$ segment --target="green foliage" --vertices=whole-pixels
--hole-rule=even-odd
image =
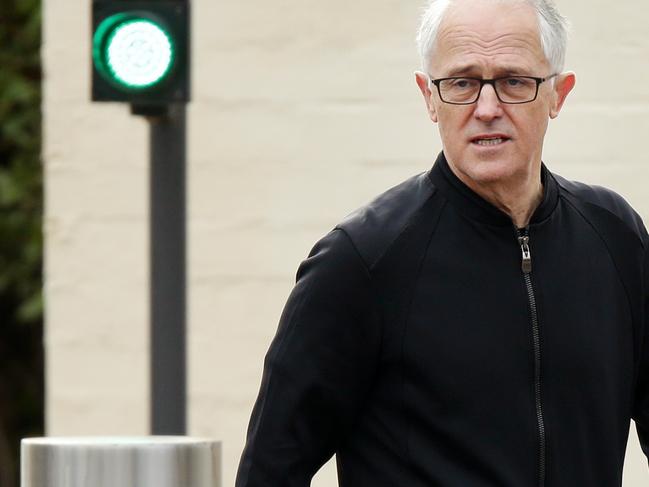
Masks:
[[[0,118],[0,292],[4,297],[8,294],[18,300],[12,321],[28,324],[41,320],[41,228],[42,200],[40,154],[41,124],[40,105],[41,101],[40,88],[40,2],[36,0],[1,0],[0,27]]]
[[[18,485],[18,446],[21,437],[42,433],[43,419],[42,301],[42,174],[40,161],[41,143],[41,90],[40,39],[41,19],[40,0],[0,0],[0,358],[0,487],[14,487]]]

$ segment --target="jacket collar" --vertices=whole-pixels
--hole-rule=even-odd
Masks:
[[[429,176],[435,186],[449,201],[457,210],[474,220],[493,225],[502,226],[512,226],[513,222],[508,215],[484,199],[463,183],[453,172],[450,168],[443,152],[440,153],[435,163],[429,172]],[[533,214],[529,224],[539,223],[549,217],[556,207],[559,195],[557,183],[546,166],[542,163],[541,172],[541,179],[543,187],[543,200]]]

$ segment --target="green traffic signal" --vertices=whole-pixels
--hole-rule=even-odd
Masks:
[[[151,107],[164,107],[171,104],[186,103],[190,100],[190,24],[189,20],[190,9],[189,0],[92,0],[92,24],[90,61],[92,73],[91,100],[102,102],[129,102],[134,113],[149,112]]]
[[[174,41],[165,25],[150,18],[126,13],[118,13],[103,20],[98,27],[93,38],[93,60],[98,71],[108,82],[126,90],[141,90],[149,88],[162,82],[172,70],[176,53]]]

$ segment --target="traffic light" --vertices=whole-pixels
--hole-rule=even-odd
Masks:
[[[92,59],[92,101],[122,101],[141,106],[156,106],[189,102],[189,5],[187,1],[177,0],[93,0]]]

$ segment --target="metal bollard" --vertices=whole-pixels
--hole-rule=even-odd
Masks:
[[[23,439],[21,443],[21,487],[221,487],[221,442],[204,439],[176,436],[151,436],[147,437],[52,437]]]

